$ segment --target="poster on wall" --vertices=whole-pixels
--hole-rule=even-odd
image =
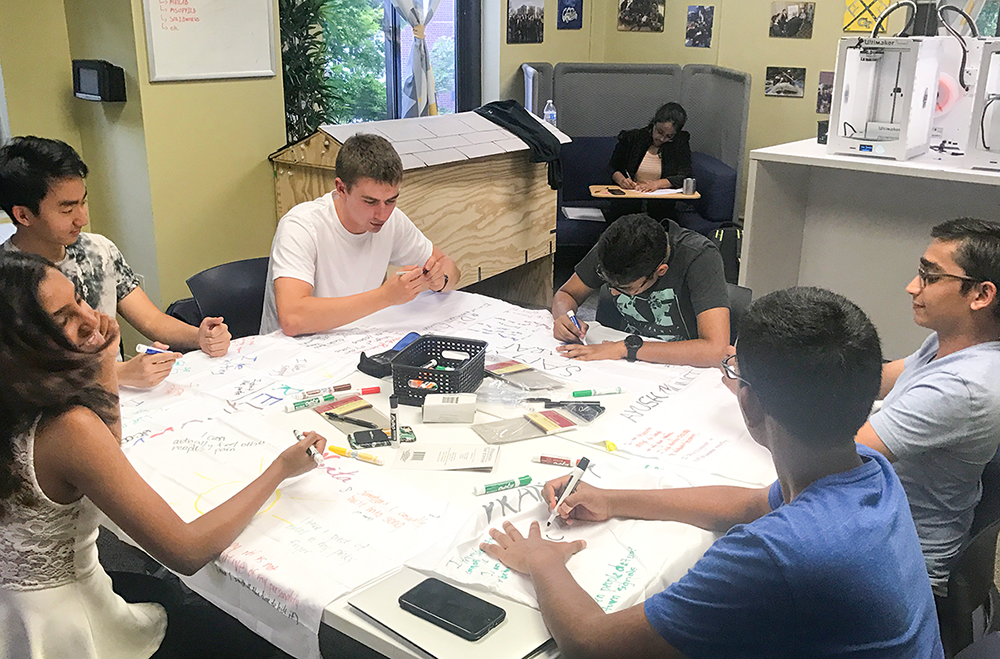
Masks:
[[[845,9],[843,25],[843,32],[871,32],[879,15],[887,8],[892,0],[845,0]]]
[[[543,43],[544,16],[544,0],[508,0],[507,44]]]
[[[812,35],[815,10],[815,2],[772,2],[771,17],[769,36],[777,38],[789,38],[810,39]]]
[[[687,11],[685,46],[690,47],[707,48],[711,47],[714,18],[714,6],[690,5]]]
[[[582,28],[583,10],[583,0],[559,0],[558,6],[557,29],[567,29],[574,30]]]
[[[765,96],[800,98],[804,97],[806,69],[802,67],[774,67],[770,66],[766,68],[765,85]]]
[[[664,21],[665,5],[663,0],[619,0],[618,25],[618,31],[649,32],[664,32]]]
[[[817,94],[817,103],[816,112],[819,114],[830,114],[831,110],[834,81],[834,71],[821,71],[819,74],[819,80]]]

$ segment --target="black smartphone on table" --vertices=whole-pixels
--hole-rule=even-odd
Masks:
[[[506,614],[503,609],[482,599],[434,578],[428,578],[399,597],[398,601],[401,608],[467,640],[476,641],[504,620]]]
[[[618,196],[623,196],[626,194],[624,190],[612,188],[608,188],[608,193]]]

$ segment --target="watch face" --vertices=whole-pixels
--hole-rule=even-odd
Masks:
[[[627,348],[637,349],[643,345],[643,339],[639,336],[634,334],[628,336],[624,339],[624,343]]]

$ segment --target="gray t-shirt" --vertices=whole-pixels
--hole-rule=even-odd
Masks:
[[[575,272],[584,284],[592,289],[601,288],[596,321],[615,329],[665,341],[698,339],[697,315],[709,309],[729,306],[727,289],[722,258],[714,243],[700,234],[681,227],[672,220],[668,220],[668,232],[671,249],[666,274],[658,279],[651,288],[636,296],[624,294],[613,295],[597,272],[598,259],[596,246],[576,265]]]
[[[66,247],[66,256],[54,265],[73,282],[80,295],[94,309],[113,317],[117,314],[117,303],[140,285],[138,279],[118,249],[110,239],[98,234],[80,233],[77,241]],[[3,251],[20,251],[9,238],[2,246]]]
[[[980,481],[984,465],[994,456],[1000,443],[1000,341],[981,343],[936,360],[939,338],[936,333],[928,337],[918,351],[906,358],[904,370],[879,411],[870,418],[871,425],[882,441],[897,457],[894,467],[905,489],[933,587],[940,593],[946,586],[951,562],[968,541],[975,506],[981,495]]]

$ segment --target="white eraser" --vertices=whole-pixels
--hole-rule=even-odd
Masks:
[[[473,423],[475,417],[477,396],[473,393],[456,393],[454,394],[429,394],[425,397],[423,405],[423,415],[422,419],[424,423]]]

